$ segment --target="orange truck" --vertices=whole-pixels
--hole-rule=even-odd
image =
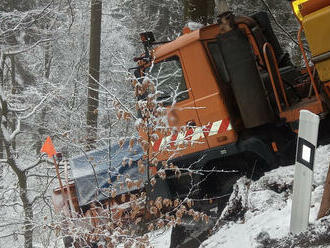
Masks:
[[[159,131],[152,145],[151,153],[160,161],[169,160],[181,168],[186,167],[208,171],[215,169],[235,170],[240,172],[232,175],[215,173],[197,177],[195,181],[204,181],[195,192],[198,198],[221,195],[230,191],[233,180],[241,174],[258,177],[262,172],[294,161],[299,111],[305,109],[321,116],[323,120],[320,129],[320,142],[326,142],[326,137],[329,133],[329,120],[328,115],[330,95],[330,1],[306,0],[292,1],[293,9],[301,26],[297,39],[305,64],[304,68],[298,68],[292,64],[288,55],[282,49],[273,31],[266,12],[262,12],[250,17],[244,16],[235,16],[230,12],[225,12],[218,17],[217,23],[192,31],[185,27],[183,35],[173,41],[154,47],[155,39],[151,32],[141,33],[141,39],[145,47],[145,55],[135,59],[139,66],[135,72],[142,88],[143,80],[155,80],[159,100],[168,110],[169,132]],[[184,196],[190,189],[190,175],[180,181],[168,174],[165,187],[171,196]],[[304,31],[311,53],[311,62],[307,58],[307,52],[301,38]],[[145,100],[147,93],[138,88],[140,100]],[[141,119],[148,119],[150,115],[141,110]],[[140,136],[148,140],[145,130],[140,130]],[[177,95],[178,90],[184,93]]]
[[[292,0],[292,8],[300,24],[300,28],[297,39],[305,64],[304,68],[298,68],[292,64],[289,57],[282,49],[273,31],[267,14],[261,12],[250,17],[233,15],[230,11],[220,15],[216,24],[209,25],[196,30],[184,29],[184,34],[175,40],[157,46],[151,31],[140,35],[145,48],[145,53],[135,60],[139,64],[135,72],[136,80],[141,83],[147,78],[157,80],[158,99],[168,110],[168,120],[170,131],[160,132],[150,140],[144,129],[140,131],[140,136],[151,143],[150,154],[156,154],[158,161],[170,161],[184,171],[185,167],[206,171],[195,176],[191,184],[191,173],[182,173],[179,181],[170,171],[165,181],[158,179],[152,195],[173,198],[183,196],[188,192],[193,192],[190,198],[207,199],[216,199],[215,204],[222,208],[226,200],[217,197],[230,192],[236,179],[243,173],[251,177],[258,177],[263,172],[275,167],[293,162],[295,154],[296,132],[298,125],[299,111],[305,109],[321,116],[320,137],[325,138],[329,132],[328,112],[330,105],[330,0]],[[67,207],[85,214],[90,208],[91,198],[79,204],[79,190],[72,185],[66,188],[70,195],[77,191],[78,200],[74,199]],[[301,37],[304,31],[310,51],[310,56]],[[218,171],[222,170],[231,171],[227,173],[208,173],[214,169]],[[138,100],[143,101],[147,95],[138,93]],[[142,109],[140,116],[143,119],[149,118]],[[57,208],[60,209],[65,205],[57,200]],[[61,195],[60,188],[54,191],[55,196]],[[192,185],[199,186],[195,190],[191,190]],[[83,185],[81,178],[75,181]],[[106,199],[101,197],[99,201]],[[105,183],[104,187],[110,186]]]

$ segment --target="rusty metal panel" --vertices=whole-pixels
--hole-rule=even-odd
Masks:
[[[230,78],[230,84],[240,111],[241,117],[246,128],[251,128],[271,122],[273,119],[273,114],[269,107],[261,79],[258,70],[257,70],[255,58],[252,52],[250,44],[246,36],[238,29],[237,29],[218,36],[218,43],[221,49]]]

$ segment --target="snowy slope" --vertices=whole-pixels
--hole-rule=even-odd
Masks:
[[[265,174],[261,179],[248,185],[249,180],[245,178],[241,178],[235,187],[239,187],[242,194],[241,196],[247,210],[241,220],[234,222],[230,222],[225,225],[211,237],[203,243],[202,247],[208,247],[239,248],[244,247],[248,248],[261,247],[258,241],[262,240],[266,237],[272,239],[279,239],[287,236],[289,232],[290,216],[292,200],[292,189],[294,174],[294,166],[281,167]],[[314,182],[311,202],[310,223],[321,226],[321,221],[316,221],[316,217],[320,206],[323,190],[323,185],[325,181],[329,165],[330,151],[330,146],[324,146],[317,149],[314,171]],[[225,209],[221,217],[223,217],[229,209]],[[244,188],[247,192],[242,192]]]
[[[228,205],[222,213],[221,218],[226,223],[214,229],[213,235],[203,243],[200,247],[213,248],[217,247],[226,248],[243,248],[278,247],[330,247],[324,244],[320,246],[295,245],[298,244],[304,244],[302,240],[305,238],[305,243],[313,242],[317,244],[316,240],[320,239],[321,236],[329,241],[328,233],[330,233],[330,218],[324,218],[318,221],[316,219],[321,201],[323,191],[323,187],[327,174],[330,158],[330,145],[317,148],[316,159],[314,167],[314,180],[311,204],[309,231],[297,237],[293,237],[289,235],[290,216],[292,200],[292,190],[294,174],[294,166],[281,167],[267,173],[261,178],[258,181],[254,182],[244,177],[239,180],[235,186]],[[170,241],[170,230],[151,234],[152,243],[155,247],[160,248],[169,247]],[[241,218],[234,218],[239,215]]]

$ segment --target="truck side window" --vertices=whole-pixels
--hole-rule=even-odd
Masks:
[[[178,102],[188,99],[189,97],[180,61],[178,57],[174,56],[158,63],[154,64],[146,70],[146,74],[155,84],[157,90],[159,94],[158,100],[163,102],[164,106],[172,105],[174,99],[177,103]]]

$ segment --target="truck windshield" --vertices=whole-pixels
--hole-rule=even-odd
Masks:
[[[157,91],[159,96],[157,99],[162,102],[165,106],[172,105],[173,101],[177,102],[182,101],[189,98],[189,96],[182,69],[181,64],[178,57],[175,56],[170,58],[154,64],[145,70],[145,76],[154,82]]]

